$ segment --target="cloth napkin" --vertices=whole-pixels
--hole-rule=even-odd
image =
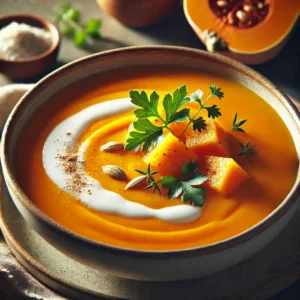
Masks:
[[[12,254],[5,242],[0,229],[0,299],[4,300],[33,299],[58,300],[66,299],[53,292],[37,280],[25,270]],[[0,88],[0,127],[1,131],[7,117],[14,106],[24,94],[34,86],[33,84],[8,84]]]

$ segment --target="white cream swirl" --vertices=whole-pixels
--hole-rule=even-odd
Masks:
[[[57,156],[66,154],[67,148],[75,145],[88,126],[97,120],[129,110],[133,105],[128,98],[103,102],[89,107],[68,118],[55,127],[48,137],[44,145],[43,154],[43,165],[46,173],[55,184],[61,189],[70,194],[75,196],[81,201],[89,207],[102,212],[120,215],[132,218],[148,218],[153,217],[171,223],[187,223],[196,220],[201,215],[201,208],[185,204],[157,209],[153,209],[141,204],[133,202],[123,198],[117,193],[104,189],[100,183],[85,173],[84,164],[77,162],[77,166],[83,174],[85,182],[88,183],[89,192],[84,190],[79,194],[72,190],[66,187],[66,183],[72,175],[65,172],[62,166],[57,163]],[[88,138],[80,147],[78,154],[83,162],[85,159],[85,154],[88,143]],[[67,131],[71,134],[66,135]]]

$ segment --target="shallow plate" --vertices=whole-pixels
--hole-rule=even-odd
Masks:
[[[54,248],[39,236],[35,231],[28,227],[11,200],[5,185],[1,182],[0,213],[0,225],[8,245],[17,258],[26,269],[41,281],[55,290],[62,294],[80,299],[93,299],[103,296],[116,298],[137,299],[221,299],[264,299],[278,292],[299,278],[300,272],[300,210],[299,208],[293,219],[277,238],[263,250],[256,255],[244,262],[223,272],[208,277],[185,281],[160,283],[152,282],[141,282],[113,277],[80,264],[64,255]]]

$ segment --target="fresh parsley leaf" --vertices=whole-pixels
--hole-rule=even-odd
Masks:
[[[200,207],[204,205],[204,201],[206,197],[206,190],[201,188],[196,188],[184,181],[181,183],[183,190],[183,194],[181,198],[183,202],[190,202],[196,206],[200,206]]]
[[[220,87],[218,87],[214,84],[213,84],[209,86],[210,90],[211,90],[212,96],[215,96],[219,98],[220,99],[222,99],[224,97],[224,93],[222,92]]]
[[[232,129],[233,131],[237,131],[245,133],[245,131],[240,127],[247,122],[246,118],[245,120],[237,121],[237,117],[238,115],[239,114],[235,113],[234,120],[233,119]]]
[[[94,38],[99,38],[100,36],[100,30],[102,21],[97,19],[89,19],[86,24],[85,31],[88,35]]]
[[[199,118],[192,121],[193,126],[193,130],[198,130],[200,133],[203,129],[204,131],[207,127],[207,125],[205,119],[203,117],[199,117]]]
[[[186,108],[184,109],[183,109],[178,112],[177,112],[170,118],[169,123],[170,125],[170,123],[179,122],[189,119],[189,117],[190,109]]]
[[[182,186],[180,185],[182,184],[178,184],[172,187],[168,190],[168,198],[171,200],[175,198],[179,197],[183,190]]]
[[[181,170],[182,176],[187,177],[187,176],[191,176],[198,170],[198,166],[197,162],[193,160],[194,161],[191,161],[182,165],[182,169]]]
[[[80,47],[85,46],[86,44],[86,36],[84,31],[77,31],[74,38],[74,45]]]
[[[209,101],[212,96],[217,96],[220,100],[224,95],[220,88],[215,85],[210,85],[211,93],[203,103],[201,101],[201,97],[203,96],[203,92],[199,90],[193,93],[189,99],[186,85],[183,85],[175,90],[172,95],[169,93],[164,96],[162,105],[164,110],[161,116],[158,109],[159,101],[160,101],[159,96],[154,90],[149,97],[145,91],[140,91],[132,90],[129,92],[132,103],[139,107],[133,111],[138,123],[141,119],[146,119],[153,117],[160,121],[161,126],[156,126],[155,128],[139,129],[136,128],[138,132],[129,133],[130,138],[128,138],[126,142],[128,145],[124,148],[127,150],[139,149],[141,145],[144,152],[150,149],[157,144],[157,139],[161,137],[163,129],[167,129],[173,134],[172,128],[168,125],[175,122],[180,122],[188,120],[187,124],[182,132],[179,136],[180,137],[184,134],[189,126],[192,125],[194,130],[198,130],[200,132],[206,129],[207,126],[206,121],[203,117],[197,117],[200,111],[203,109],[207,110],[209,118],[217,118],[222,115],[217,105],[208,106],[204,105]],[[199,109],[192,118],[190,115],[190,108],[181,108],[186,104],[192,100],[199,103]],[[148,126],[149,128],[151,122],[149,120]]]
[[[185,133],[188,127],[192,124],[193,126],[193,130],[197,130],[201,132],[204,129],[206,129],[206,123],[204,118],[203,117],[197,118],[198,115],[202,109],[206,109],[208,113],[208,117],[213,119],[217,118],[222,115],[221,114],[220,110],[217,106],[217,105],[208,106],[204,105],[214,96],[218,97],[220,99],[224,97],[224,93],[220,90],[222,89],[213,84],[214,85],[210,85],[210,87],[211,93],[203,103],[201,99],[203,95],[202,91],[198,90],[195,92],[190,96],[191,100],[192,101],[196,102],[199,104],[199,108],[197,112],[195,113],[193,117],[189,117],[189,121],[188,123],[182,132],[179,136],[180,137]]]
[[[148,151],[152,149],[152,147],[155,147],[157,143],[159,138],[162,136],[163,132],[163,127],[157,126],[153,124],[147,119],[139,119],[133,123],[133,127],[138,131],[130,131],[129,134],[130,137],[126,140],[126,144],[125,149],[127,151],[132,150],[137,151],[142,145],[142,150],[144,151]]]
[[[172,122],[176,122],[174,120],[174,116],[177,112],[182,106],[190,101],[191,100],[187,97],[187,93],[188,94],[186,85],[185,85],[176,89],[173,93],[173,95],[169,94],[166,94],[163,100],[163,106],[165,111],[166,119],[166,123],[171,123],[170,120],[172,120]]]
[[[65,14],[65,17],[77,23],[80,19],[81,15],[79,10],[71,8],[67,10]]]
[[[166,176],[162,177],[162,188],[169,188],[168,193],[168,198],[171,199],[179,197],[181,193],[182,194],[181,198],[183,202],[189,202],[196,206],[203,206],[206,194],[206,190],[198,187],[193,186],[198,186],[204,183],[208,178],[208,177],[198,172],[197,174],[198,169],[198,165],[196,161],[190,161],[182,166],[182,177],[189,177],[188,179],[180,180],[173,176]]]
[[[250,146],[250,142],[248,141],[245,146],[241,143],[240,144],[240,145],[242,152],[238,154],[238,156],[245,155],[245,156],[248,160],[250,159],[250,155],[254,155],[258,154],[254,151],[254,149],[256,146],[257,145]]]
[[[75,46],[80,47],[92,44],[93,40],[100,37],[101,20],[91,19],[88,20],[85,26],[82,26],[79,22],[81,18],[81,13],[78,9],[72,8],[71,2],[67,2],[60,6],[59,10],[55,17],[55,21],[57,24],[59,29],[64,35],[69,37],[73,37],[73,42]]]
[[[200,103],[198,104],[201,104],[201,99],[204,93],[199,89],[192,94],[191,94],[190,98],[192,102],[193,101]]]
[[[208,180],[208,177],[201,173],[199,173],[197,174],[193,177],[186,180],[184,181],[188,183],[189,183],[189,184],[194,186],[195,185],[200,185],[204,183],[204,182]]]
[[[163,188],[167,188],[172,186],[176,184],[177,182],[177,178],[174,176],[164,176],[163,178],[162,176],[161,184],[162,182],[161,187]]]
[[[67,3],[62,4],[60,8],[60,10],[62,14],[66,13],[70,8],[71,10],[71,6],[70,2],[65,2]]]
[[[132,89],[129,93],[131,100],[132,103],[141,108],[134,110],[133,112],[137,118],[142,119],[144,119],[150,117],[157,117],[159,116],[158,109],[159,96],[155,91],[150,94],[150,100],[148,97],[145,91],[140,92],[133,90]]]
[[[220,117],[218,116],[222,116],[221,115],[220,109],[216,106],[218,105],[213,105],[210,107],[203,107],[207,110],[208,114],[208,118],[212,118],[214,119]]]

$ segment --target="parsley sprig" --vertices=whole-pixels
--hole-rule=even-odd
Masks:
[[[94,39],[98,39],[100,36],[100,32],[102,20],[98,19],[88,19],[84,27],[80,23],[81,18],[81,14],[79,10],[73,8],[70,2],[62,4],[55,17],[55,20],[61,32],[65,35],[73,38],[74,45],[80,47],[84,46],[87,44],[92,44]]]
[[[242,152],[237,155],[240,156],[245,155],[245,156],[248,160],[250,159],[250,155],[254,155],[258,154],[254,151],[254,148],[257,146],[255,145],[250,146],[250,142],[249,141],[245,144],[247,145],[243,145],[241,142],[240,145]]]
[[[169,125],[175,122],[190,120],[181,134],[182,136],[189,126],[193,125],[193,130],[197,130],[201,132],[201,130],[206,129],[207,124],[203,117],[197,118],[199,112],[203,109],[207,110],[209,118],[217,118],[221,115],[220,110],[216,105],[206,106],[206,104],[214,95],[220,99],[223,98],[224,94],[218,86],[214,85],[210,86],[211,93],[206,100],[202,103],[201,99],[203,95],[203,92],[199,90],[194,93],[189,98],[186,85],[183,85],[175,90],[172,95],[169,93],[164,96],[163,101],[163,113],[161,114],[158,109],[159,101],[159,95],[154,90],[149,97],[145,91],[140,92],[133,90],[129,92],[132,103],[139,107],[139,108],[133,111],[133,112],[137,119],[133,124],[134,129],[129,132],[129,137],[126,141],[125,150],[129,151],[132,150],[136,151],[142,147],[142,151],[148,151],[157,145],[158,141],[163,136],[163,130],[166,129],[174,134]],[[189,108],[181,108],[186,104],[191,101],[199,102],[199,108],[195,115],[191,117]],[[155,118],[157,124],[153,124],[148,118]]]
[[[184,86],[177,88],[172,95],[168,93],[164,97],[163,102],[163,106],[165,114],[165,118],[158,112],[159,95],[154,91],[148,96],[145,91],[140,92],[133,90],[129,91],[131,102],[140,108],[133,111],[133,112],[137,119],[133,124],[134,130],[129,132],[129,137],[126,141],[125,150],[137,150],[142,146],[142,151],[148,151],[157,144],[158,140],[163,134],[163,129],[165,128],[172,132],[168,125],[174,122],[179,122],[189,118],[189,109],[186,108],[181,110],[180,109],[183,105],[189,102],[190,100],[187,96],[187,89],[185,85]],[[155,125],[147,118],[153,117],[159,120],[163,124],[159,125]]]
[[[184,179],[180,179],[174,176],[166,176],[162,177],[161,181],[162,183],[161,188],[169,188],[168,193],[168,198],[171,199],[179,197],[182,193],[181,200],[184,202],[189,202],[196,206],[203,206],[207,191],[204,188],[194,187],[202,184],[209,178],[198,171],[198,164],[194,161],[190,161],[182,166],[181,174]]]
[[[221,88],[213,84],[214,85],[210,85],[211,94],[208,96],[206,100],[202,103],[203,92],[200,90],[198,90],[191,95],[191,101],[196,102],[199,104],[199,108],[193,117],[191,118],[183,131],[180,136],[182,136],[186,131],[191,124],[192,124],[193,128],[193,130],[197,130],[200,132],[206,129],[207,125],[206,120],[202,117],[197,118],[198,115],[202,109],[203,109],[207,110],[208,116],[208,118],[213,118],[213,119],[217,118],[222,115],[221,114],[220,109],[215,105],[210,106],[206,106],[206,103],[214,96],[215,96],[220,99],[224,98],[224,94],[221,90]]]
[[[234,120],[233,119],[232,129],[233,131],[237,131],[245,133],[245,131],[240,127],[247,122],[247,119],[239,121],[237,121],[237,117],[238,115],[239,114],[235,113]]]
[[[155,180],[153,176],[159,172],[155,170],[151,172],[151,169],[150,164],[149,164],[146,170],[147,171],[143,171],[136,169],[135,170],[135,171],[143,175],[145,175],[147,176],[147,180],[148,186],[147,186],[143,189],[146,190],[152,188],[153,190],[153,194],[157,191],[160,196],[161,194],[161,192],[159,187],[158,184],[162,179],[160,179],[157,181]]]

